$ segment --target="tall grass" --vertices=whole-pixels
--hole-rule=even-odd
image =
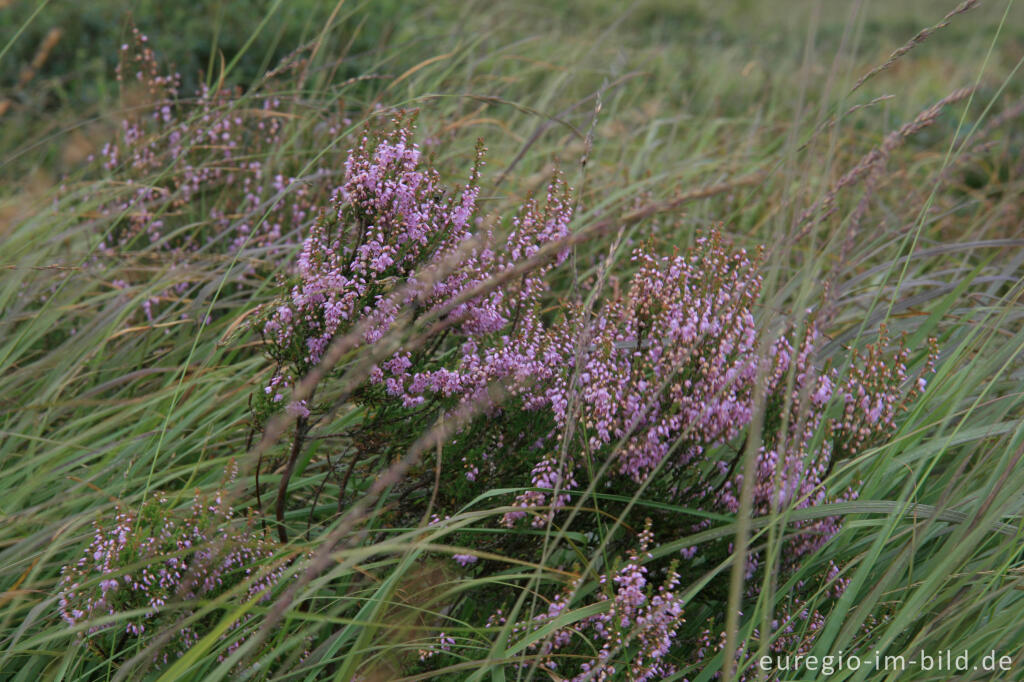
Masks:
[[[823,619],[792,618],[791,650],[822,656],[855,651],[867,658],[969,651],[975,664],[991,651],[1014,660],[1014,672],[964,671],[961,677],[1014,679],[1024,653],[1021,608],[1022,312],[1020,7],[990,2],[951,16],[927,2],[889,7],[820,3],[799,16],[776,3],[745,3],[731,9],[653,1],[622,9],[615,3],[436,3],[401,14],[392,33],[380,31],[375,3],[333,6],[321,26],[287,25],[307,43],[251,53],[282,14],[272,8],[232,58],[208,60],[202,79],[220,93],[242,78],[245,91],[213,102],[207,115],[225,121],[277,99],[278,140],[246,148],[243,159],[291,180],[244,206],[237,184],[222,177],[182,205],[152,203],[174,231],[152,242],[134,241],[111,249],[114,227],[133,217],[126,187],[171,187],[180,168],[169,162],[133,172],[122,160],[102,169],[101,143],[116,137],[122,121],[148,114],[152,102],[126,86],[93,115],[50,109],[48,123],[31,122],[47,107],[25,94],[6,115],[27,133],[0,152],[5,175],[25,177],[0,192],[0,463],[0,674],[5,679],[546,679],[542,643],[600,612],[601,602],[581,600],[537,628],[522,630],[566,583],[588,598],[600,589],[597,577],[626,561],[646,518],[691,520],[656,538],[650,566],[701,548],[675,592],[685,611],[676,642],[709,642],[703,659],[685,647],[671,651],[675,679],[790,678],[755,666],[771,649],[772,622],[793,611],[789,593],[809,589],[802,607]],[[341,335],[297,388],[330,406],[292,458],[296,415],[254,419],[250,402],[274,372],[254,321],[274,304],[326,193],[339,183],[347,151],[399,110],[416,112],[418,134],[429,161],[448,182],[464,181],[480,136],[488,145],[480,202],[493,214],[508,215],[561,171],[575,191],[571,236],[515,271],[525,273],[568,243],[569,259],[550,273],[544,315],[568,300],[599,311],[635,274],[629,252],[645,242],[668,254],[716,225],[739,247],[766,247],[757,323],[765,334],[817,324],[824,334],[815,362],[842,368],[886,327],[893,338],[905,333],[910,375],[925,367],[932,336],[940,349],[935,373],[888,438],[834,463],[822,485],[831,491],[856,490],[855,498],[755,514],[749,497],[731,514],[664,499],[657,484],[606,489],[611,460],[591,462],[590,485],[572,492],[564,510],[539,527],[499,525],[531,482],[527,476],[479,490],[431,524],[429,516],[458,495],[438,484],[453,466],[460,431],[476,414],[371,431],[372,411],[360,392],[372,364],[427,338],[424,323],[409,322],[371,347]],[[288,538],[260,568],[285,574],[268,601],[250,599],[243,582],[195,603],[172,629],[196,624],[199,640],[168,665],[152,664],[162,643],[87,646],[58,613],[61,568],[78,560],[93,537],[92,523],[166,493],[171,509],[188,507],[194,488],[214,496],[232,460],[242,472],[223,494],[271,537],[283,523]],[[271,224],[278,203],[293,201],[308,188],[311,209],[265,242],[252,237],[227,250],[227,234]],[[841,518],[836,536],[787,570],[794,524]],[[935,677],[917,667],[878,673],[867,665],[834,673],[840,679]],[[732,446],[739,471],[753,471],[757,435]],[[93,163],[58,156],[85,129]],[[205,169],[224,165],[200,142],[184,145]],[[249,614],[240,648],[221,637]],[[744,569],[751,552],[763,562],[753,586]],[[149,40],[159,55],[174,38],[153,30]],[[275,518],[274,495],[286,476],[287,503]],[[210,125],[185,105],[188,130]],[[255,74],[293,49],[271,78]],[[510,287],[508,276],[482,283],[483,290]],[[465,567],[451,558],[469,553],[480,560]],[[483,625],[501,607],[507,621]],[[218,14],[216,35],[233,18]]]

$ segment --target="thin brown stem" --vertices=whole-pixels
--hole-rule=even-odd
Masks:
[[[282,544],[289,542],[284,520],[287,497],[287,489],[305,438],[308,419],[307,417],[298,417],[296,424],[296,431],[288,461],[282,474],[278,489],[276,508],[276,518],[278,525],[278,535]]]

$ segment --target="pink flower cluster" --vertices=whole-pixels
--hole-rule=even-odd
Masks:
[[[242,99],[241,92],[201,87],[192,100],[179,99],[180,74],[164,74],[147,37],[134,28],[132,41],[124,44],[117,76],[130,106],[116,139],[104,145],[100,153],[101,166],[118,177],[117,191],[101,198],[98,211],[110,224],[98,252],[109,258],[123,257],[125,250],[169,252],[182,256],[205,249],[230,254],[244,248],[271,255],[288,247],[288,233],[311,220],[325,193],[329,174],[320,169],[300,179],[289,175],[267,160],[267,151],[283,145],[283,116],[280,97],[270,94]],[[182,296],[191,283],[184,281],[144,303],[146,317],[152,319],[158,302]],[[339,135],[343,121],[331,121],[324,131],[328,139]],[[134,105],[141,98],[143,106]]]
[[[673,494],[686,504],[720,512],[736,513],[743,482],[737,455],[721,460],[727,449],[720,447],[741,435],[752,420],[755,383],[762,365],[758,355],[759,332],[753,314],[761,283],[757,260],[729,247],[719,233],[713,231],[686,254],[663,259],[639,248],[632,257],[638,266],[627,293],[617,295],[588,320],[572,309],[563,321],[537,333],[527,327],[524,336],[535,363],[514,390],[527,396],[523,403],[527,410],[549,410],[554,417],[556,440],[569,431],[579,434],[563,460],[554,455],[541,457],[532,470],[531,489],[516,499],[523,511],[505,515],[507,525],[534,510],[533,525],[543,525],[582,478],[574,453],[585,451],[602,462],[610,456],[616,473],[641,484],[657,469],[662,476],[686,479],[687,472],[708,470],[712,473],[674,488]],[[911,381],[905,364],[910,352],[901,343],[893,353],[885,329],[863,355],[857,352],[845,378],[836,369],[818,369],[812,364],[820,333],[812,325],[796,348],[785,334],[769,346],[766,371],[768,414],[757,460],[753,510],[760,516],[786,507],[805,508],[833,499],[823,484],[836,458],[851,456],[894,432],[896,416],[920,393],[937,356],[934,346],[924,369]],[[837,518],[798,523],[788,556],[794,559],[816,550],[839,530]],[[825,416],[835,394],[844,402],[841,418]],[[857,491],[846,490],[838,498],[854,499]],[[757,557],[751,557],[750,574],[756,569]],[[553,500],[548,492],[557,489],[562,492]]]
[[[811,362],[820,333],[812,326],[796,350],[786,337],[779,338],[771,349],[772,368],[768,378],[770,411],[774,420],[767,423],[762,446],[758,449],[753,512],[764,515],[788,508],[801,509],[823,504],[831,499],[856,500],[857,490],[848,489],[831,498],[823,483],[836,460],[856,455],[891,435],[896,429],[896,417],[918,397],[926,384],[926,376],[933,371],[938,352],[934,340],[922,371],[911,380],[905,363],[910,353],[901,341],[893,352],[887,349],[892,345],[884,326],[876,343],[868,344],[863,353],[852,348],[845,378],[834,368],[818,371]],[[786,560],[790,563],[817,550],[840,530],[838,517],[794,523],[799,530],[791,538]],[[714,508],[734,513],[738,510],[744,475],[732,472],[714,495]],[[826,416],[826,409],[834,397],[844,406],[840,417]],[[729,470],[729,462],[717,461],[720,470]],[[792,389],[786,393],[788,375],[792,375]],[[757,557],[751,557],[750,572],[756,568]],[[783,431],[782,420],[789,424]]]
[[[627,679],[638,682],[663,679],[675,673],[676,668],[665,659],[676,637],[678,627],[683,621],[683,605],[675,591],[679,583],[679,576],[671,566],[662,584],[655,588],[649,579],[645,561],[654,542],[650,518],[639,537],[639,550],[631,549],[627,560],[621,567],[600,576],[597,600],[607,604],[607,609],[559,628],[527,647],[531,654],[540,657],[542,666],[564,675],[560,668],[573,664],[577,669],[571,680],[604,680]],[[581,583],[577,580],[550,602],[547,611],[528,621],[514,623],[512,633],[522,637],[535,632],[571,610]],[[593,640],[598,649],[596,656],[580,664],[578,656],[568,655],[570,646],[583,639]],[[505,621],[499,611],[491,620],[491,626]],[[628,667],[622,662],[629,659]]]
[[[109,525],[96,523],[93,539],[79,560],[63,568],[59,586],[59,612],[70,626],[89,623],[97,618],[144,610],[141,615],[124,615],[115,622],[87,627],[84,636],[116,628],[129,637],[140,640],[157,634],[164,627],[174,628],[174,635],[158,655],[158,662],[166,662],[184,652],[202,636],[201,623],[182,625],[177,621],[193,614],[192,607],[181,602],[210,599],[241,584],[246,599],[266,600],[281,576],[282,568],[261,567],[274,553],[274,545],[263,534],[234,519],[233,510],[223,502],[219,492],[211,505],[197,494],[188,511],[174,510],[167,496],[156,492],[137,512],[121,509]],[[239,620],[222,638],[230,638],[244,623]],[[228,645],[228,653],[242,644],[241,638]]]
[[[755,348],[757,337],[752,308],[760,290],[761,278],[749,256],[742,250],[729,252],[718,232],[699,239],[689,254],[662,259],[640,248],[632,256],[639,268],[632,278],[629,295],[612,299],[591,324],[579,372],[562,374],[547,394],[558,424],[563,426],[570,417],[565,408],[573,393],[583,406],[583,422],[591,452],[612,451],[621,473],[639,484],[667,457],[677,440],[683,442],[672,464],[682,467],[705,450],[735,437],[750,419],[752,387],[757,371]]]
[[[295,380],[318,363],[331,340],[360,322],[370,322],[364,340],[367,345],[379,341],[392,327],[400,310],[433,311],[538,251],[545,244],[566,236],[572,213],[561,181],[555,178],[543,206],[531,198],[512,221],[513,231],[500,248],[479,213],[478,202],[482,146],[468,184],[452,191],[443,186],[435,170],[424,169],[419,147],[410,141],[408,129],[400,127],[374,145],[368,137],[348,156],[343,184],[334,191],[330,206],[315,223],[297,261],[295,284],[267,316],[262,329],[269,353],[279,366],[264,391],[271,405],[283,401]],[[534,311],[546,286],[543,277],[554,263],[530,271],[511,285],[462,302],[447,312],[446,321],[459,340],[459,358],[453,367],[420,357],[401,350],[372,370],[370,380],[409,408],[435,396],[471,401],[483,397],[489,383],[509,375],[524,378],[546,367],[536,345],[544,333]],[[460,264],[438,277],[433,269],[446,260],[458,258]],[[302,414],[308,414],[308,405],[291,405]],[[513,326],[519,331],[514,338],[507,333]]]

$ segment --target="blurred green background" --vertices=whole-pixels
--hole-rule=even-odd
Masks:
[[[567,96],[628,70],[657,71],[658,78],[643,79],[649,103],[689,108],[714,107],[724,114],[738,114],[765,103],[765,97],[792,102],[884,61],[889,53],[923,28],[936,23],[955,3],[918,0],[860,2],[659,0],[582,0],[494,2],[439,0],[429,2],[297,0],[195,0],[180,3],[157,0],[0,0],[0,79],[5,123],[2,144],[5,171],[10,171],[10,152],[30,139],[37,143],[74,121],[104,113],[117,104],[114,74],[120,44],[126,39],[132,22],[152,38],[159,55],[182,75],[185,95],[220,72],[220,58],[232,65],[225,82],[246,86],[298,47],[323,35],[322,65],[338,60],[331,73],[336,82],[370,72],[397,75],[426,59],[472,44],[479,50],[512,49],[518,58],[544,60],[557,68],[574,70],[565,83]],[[871,93],[881,94],[898,82],[908,111],[936,95],[984,58],[997,25],[1004,25],[991,68],[1010,68],[1024,53],[1024,5],[1007,3],[984,2],[914,49]],[[494,90],[501,91],[501,74],[493,73]]]

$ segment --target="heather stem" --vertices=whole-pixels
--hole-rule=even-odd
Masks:
[[[299,417],[296,423],[296,432],[288,461],[282,475],[278,490],[276,506],[276,518],[278,525],[278,536],[282,543],[288,543],[288,537],[284,519],[288,485],[305,438],[307,430],[308,417]]]

